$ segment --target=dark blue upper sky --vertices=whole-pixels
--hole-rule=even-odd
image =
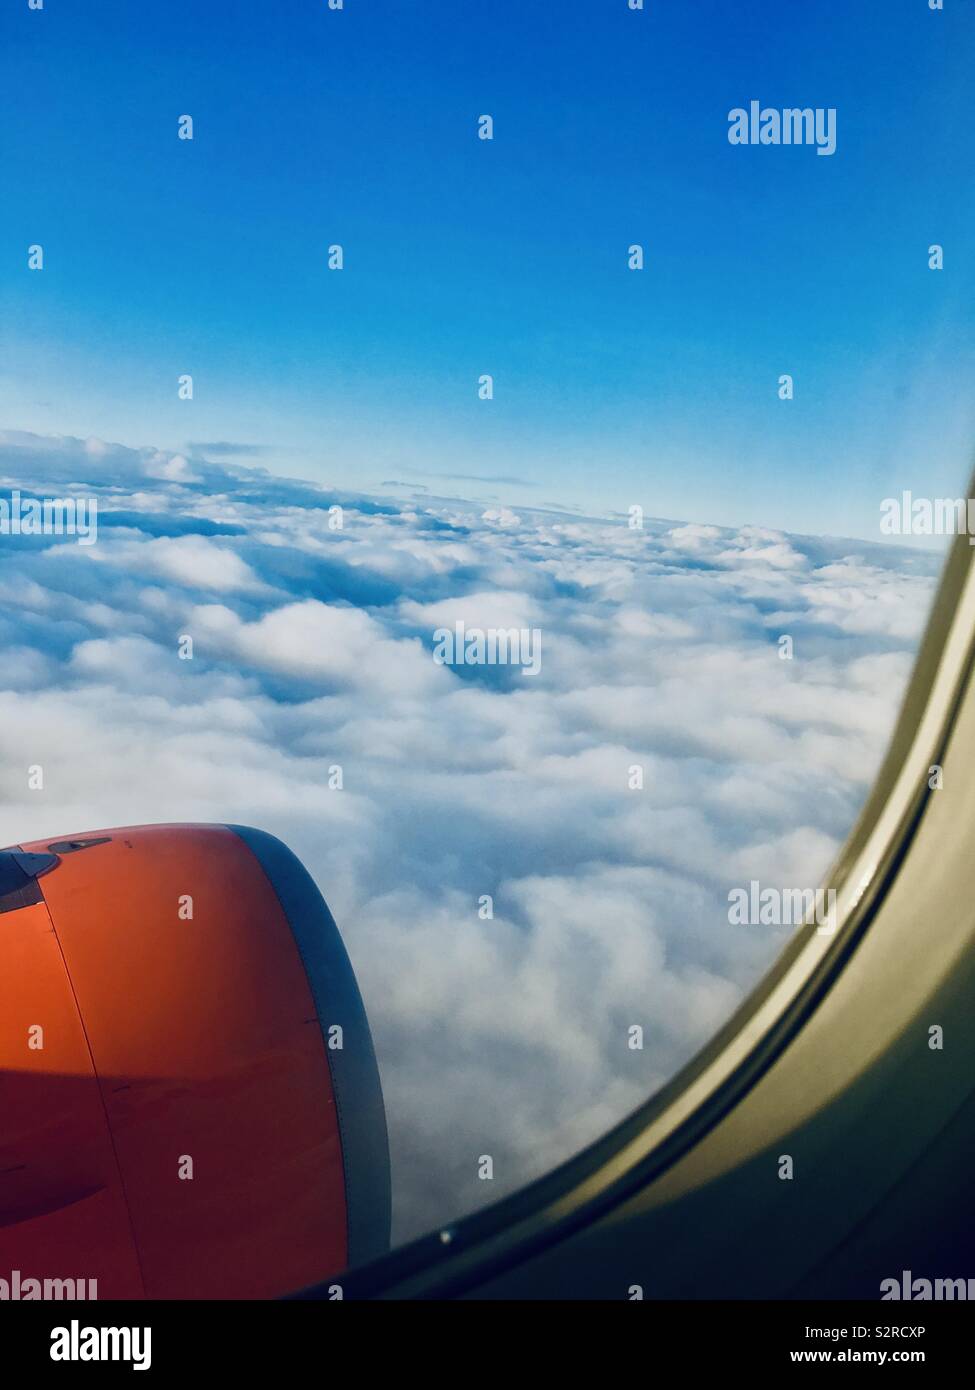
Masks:
[[[642,13],[617,0],[347,0],[340,12],[317,0],[46,0],[43,12],[4,0],[0,21],[3,122],[0,228],[0,425],[180,448],[192,441],[236,441],[268,450],[251,456],[278,470],[374,491],[387,479],[524,506],[562,504],[603,512],[640,502],[650,514],[876,536],[880,498],[898,487],[955,492],[964,486],[973,436],[972,366],[975,128],[971,111],[975,21],[966,0],[932,13],[926,0],[747,0],[648,0]],[[767,107],[836,107],[837,150],[728,144],[728,112],[755,99]],[[627,270],[629,244],[646,246],[646,270]],[[44,244],[44,272],[27,270],[27,247]],[[346,269],[328,272],[327,247],[342,243]],[[194,401],[177,400],[177,377],[193,373]],[[945,270],[928,269],[928,245],[944,244]],[[495,377],[495,400],[477,400],[480,374]],[[477,117],[494,116],[495,140],[477,139]],[[778,399],[780,374],[795,376],[795,400]],[[176,139],[180,115],[193,115],[194,141]]]

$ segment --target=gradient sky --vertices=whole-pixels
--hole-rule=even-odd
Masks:
[[[350,0],[336,13],[322,0],[46,0],[43,12],[6,0],[0,18],[3,121],[0,226],[0,426],[180,449],[222,442],[274,470],[374,492],[391,480],[438,493],[605,513],[639,502],[650,515],[877,537],[880,499],[903,486],[934,495],[963,491],[974,437],[972,307],[975,297],[975,128],[969,111],[975,17],[961,0],[933,14],[924,0],[827,0],[810,7],[762,0],[649,0],[642,14],[618,0]],[[755,98],[768,106],[836,106],[838,151],[729,145],[728,111]],[[626,270],[629,243],[646,245],[647,270]],[[329,243],[344,245],[346,269],[326,270]],[[929,243],[945,245],[945,271],[927,269]],[[44,244],[44,272],[27,271],[29,244]],[[176,378],[194,374],[194,402],[177,400]],[[476,399],[480,373],[494,374],[496,399]],[[495,117],[494,142],[475,138],[481,113]],[[796,400],[778,400],[777,378],[794,374]],[[181,114],[194,116],[194,141],[176,139]]]

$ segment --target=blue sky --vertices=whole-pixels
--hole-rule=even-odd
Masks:
[[[880,499],[903,486],[936,494],[964,488],[975,422],[971,396],[975,137],[968,101],[975,21],[962,0],[932,14],[924,0],[820,4],[655,0],[635,14],[620,0],[349,1],[336,13],[321,0],[89,0],[82,6],[47,0],[41,13],[7,0],[0,21],[4,110],[0,228],[0,425],[173,449],[225,440],[273,470],[374,492],[392,479],[436,493],[607,513],[638,502],[652,515],[875,537]],[[836,107],[838,151],[729,145],[727,112],[756,98],[767,106]],[[628,272],[625,249],[644,243],[647,270]],[[495,376],[495,400],[478,401],[475,382],[484,371]],[[26,247],[44,244],[44,272],[26,270]],[[344,245],[346,269],[326,271],[329,243]],[[929,243],[945,245],[945,271],[927,269]],[[193,403],[177,400],[176,378],[194,374]],[[495,117],[494,142],[475,138],[480,114]],[[778,400],[777,378],[794,375],[796,399]],[[177,118],[193,115],[194,141],[177,140]]]

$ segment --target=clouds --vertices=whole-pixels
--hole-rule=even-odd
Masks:
[[[187,588],[220,591],[255,589],[261,587],[251,568],[231,549],[205,536],[192,534],[173,538],[165,537],[132,541],[117,540],[114,545],[97,552],[96,559]]]
[[[62,495],[81,487],[99,497],[99,542],[85,553],[71,543],[0,540],[0,837],[6,842],[145,820],[227,820],[260,825],[291,843],[320,883],[350,948],[375,1035],[392,1131],[396,1236],[402,1239],[499,1196],[594,1137],[658,1086],[707,1039],[783,944],[781,930],[728,926],[727,890],[754,877],[775,886],[815,886],[852,822],[883,750],[930,597],[938,559],[898,548],[648,519],[644,527],[529,510],[487,512],[451,497],[380,501],[198,456],[15,434],[0,447],[4,483]],[[433,630],[452,623],[540,628],[543,665],[530,682],[510,668],[435,664]],[[26,767],[45,765],[44,792],[27,791]],[[477,1180],[479,1155],[493,1155],[494,1182]],[[193,636],[193,661],[177,657],[182,635]],[[793,637],[795,659],[779,659],[781,635]],[[643,1028],[643,1050],[627,1046],[631,1026]]]
[[[311,683],[325,690],[359,690],[370,696],[384,689],[401,699],[439,693],[436,673],[418,638],[389,640],[381,623],[360,609],[330,605],[311,598],[300,602],[282,604],[251,623],[242,622],[232,609],[219,605],[198,606],[190,612],[186,626],[213,659],[230,660],[245,670],[275,673]]]

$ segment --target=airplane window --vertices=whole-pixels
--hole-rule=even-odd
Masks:
[[[0,1079],[11,1124],[0,1130],[0,1270],[88,1270],[107,1297],[273,1296],[310,1284],[498,1201],[597,1139],[667,1082],[715,1035],[804,922],[837,929],[831,869],[862,807],[890,737],[951,537],[971,533],[973,157],[966,55],[941,7],[897,2],[878,21],[861,7],[634,3],[249,3],[99,3],[5,9],[0,462]]]

